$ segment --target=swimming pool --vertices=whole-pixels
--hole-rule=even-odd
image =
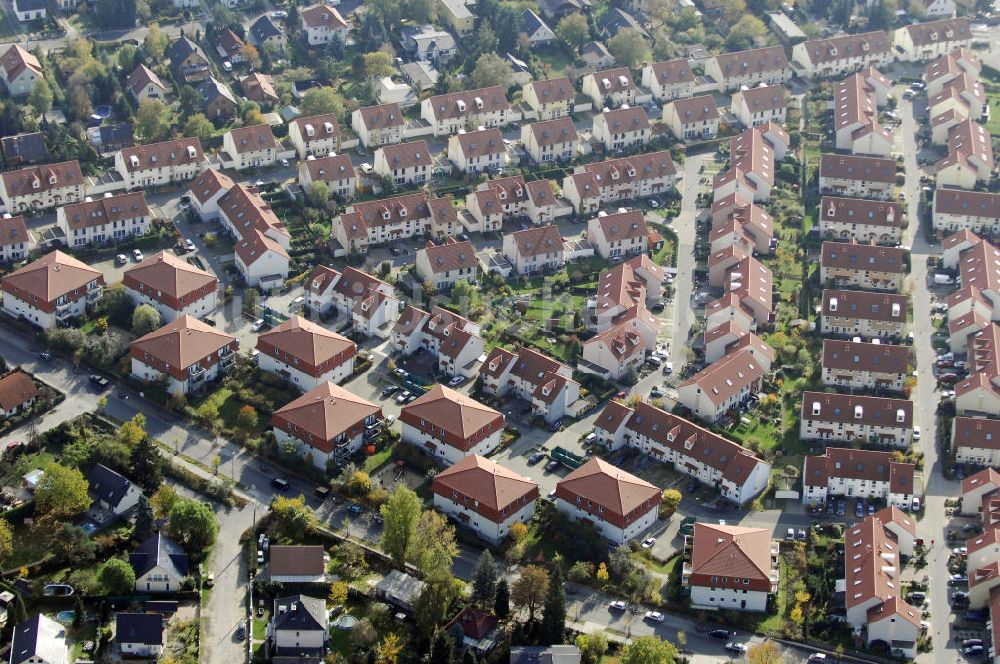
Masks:
[[[66,624],[70,624],[73,622],[75,615],[75,611],[71,610],[66,610],[60,612],[56,614],[56,620],[61,623]]]

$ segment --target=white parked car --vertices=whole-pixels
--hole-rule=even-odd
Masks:
[[[609,603],[609,610],[619,611],[623,611],[627,610],[627,603],[622,600],[615,600]]]
[[[133,260],[138,263],[143,261],[143,253],[138,249],[134,249],[132,253]]]
[[[652,537],[644,539],[641,545],[641,549],[650,549],[654,546],[656,542],[656,538]]]
[[[454,387],[460,385],[466,379],[462,376],[453,376],[448,382],[449,387]]]
[[[919,426],[914,424],[913,429],[913,439],[916,440],[920,440],[921,436],[921,431]]]
[[[260,331],[263,327],[265,323],[263,319],[257,319],[251,326],[251,331],[256,333]]]
[[[664,614],[656,611],[647,611],[644,616],[645,620],[650,622],[661,623],[663,622],[665,618]]]

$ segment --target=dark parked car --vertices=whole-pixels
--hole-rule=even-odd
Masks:
[[[710,637],[722,640],[728,640],[731,635],[735,635],[735,633],[725,629],[714,629],[708,632],[708,634]]]
[[[528,463],[529,465],[533,465],[538,463],[545,457],[544,453],[537,452],[529,456]]]
[[[273,478],[271,481],[272,486],[282,491],[288,490],[290,486],[288,481],[282,478]]]
[[[355,504],[351,504],[347,509],[350,515],[357,516],[361,514],[363,510],[359,505]]]
[[[836,506],[833,500],[829,500],[826,505],[826,514],[831,516],[836,513]]]
[[[553,460],[544,465],[545,471],[552,472],[559,468],[560,462]]]
[[[846,509],[845,501],[841,500],[837,502],[837,516],[844,516]]]
[[[562,420],[560,419],[551,424],[550,427],[550,431],[555,432],[559,431],[562,425]]]
[[[93,374],[89,376],[89,381],[91,385],[99,389],[106,389],[110,383],[108,379],[104,377],[97,374]]]

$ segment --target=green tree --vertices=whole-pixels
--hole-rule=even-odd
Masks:
[[[461,593],[461,582],[452,577],[451,572],[437,570],[430,576],[425,577],[425,586],[415,603],[414,612],[417,617],[417,625],[420,632],[425,638],[431,636],[436,628],[440,625],[451,615],[451,605]]]
[[[437,5],[435,0],[407,0],[406,5],[407,17],[419,24],[434,23],[437,17]]]
[[[293,542],[301,542],[305,537],[307,532],[315,520],[313,512],[305,503],[305,498],[301,495],[295,498],[289,498],[279,495],[271,501],[271,508],[275,521],[276,530],[280,536]]]
[[[619,659],[621,664],[674,664],[677,653],[676,647],[656,636],[643,636],[635,638],[625,646]]]
[[[513,71],[510,65],[495,53],[485,53],[478,58],[472,74],[473,85],[477,88],[499,86],[506,90],[510,86],[513,75]]]
[[[651,58],[650,47],[642,35],[636,28],[626,28],[621,30],[607,42],[608,49],[619,63],[630,68],[634,68]]]
[[[161,323],[161,317],[159,312],[156,308],[149,304],[141,304],[134,309],[132,317],[132,332],[138,336],[143,336],[159,328]]]
[[[726,45],[728,49],[740,50],[752,48],[758,40],[767,33],[767,29],[764,23],[758,18],[750,14],[746,14],[740,18],[730,30],[726,40]]]
[[[378,78],[390,76],[395,72],[395,68],[393,58],[388,52],[379,50],[362,55],[364,75],[368,78]]]
[[[45,465],[43,475],[35,488],[35,509],[40,515],[59,520],[67,520],[80,514],[90,507],[92,500],[88,493],[89,483],[80,470],[63,466],[53,461]]]
[[[307,91],[303,97],[299,106],[302,116],[308,116],[332,113],[342,120],[346,111],[342,98],[333,87],[316,87]]]
[[[244,125],[249,126],[264,124],[264,118],[259,104],[254,101],[246,101],[240,105],[239,114]]]
[[[681,493],[675,489],[667,489],[663,491],[661,499],[661,511],[666,516],[673,514],[678,507],[682,499]]]
[[[445,664],[456,664],[455,640],[447,629],[439,629],[435,630],[431,639],[429,649],[429,662]]]
[[[520,576],[513,582],[510,592],[510,601],[516,607],[527,610],[529,614],[529,623],[534,621],[535,613],[542,604],[548,592],[549,577],[545,569],[536,565],[529,565],[521,569]]]
[[[251,404],[246,404],[241,407],[237,415],[237,426],[244,431],[251,431],[258,425],[258,414],[255,408]]]
[[[140,442],[148,437],[146,430],[146,419],[143,414],[138,413],[129,420],[125,422],[120,426],[116,435],[116,440],[121,444],[131,450],[135,448]]]
[[[748,651],[746,656],[748,664],[780,664],[785,660],[780,649],[774,641],[769,639],[761,643],[753,646]]]
[[[608,649],[608,640],[604,633],[600,632],[594,632],[587,634],[579,634],[575,640],[575,644],[580,650],[583,664],[598,664]]]
[[[135,523],[132,535],[133,539],[141,542],[147,539],[153,535],[155,530],[155,523],[154,516],[150,501],[145,495],[141,495],[137,504],[135,516]]]
[[[586,18],[581,13],[572,13],[560,20],[556,27],[555,32],[558,37],[570,45],[570,47],[577,51],[590,40],[590,29]]]
[[[78,525],[63,522],[57,524],[53,527],[46,527],[46,534],[48,538],[48,548],[55,557],[57,562],[69,565],[70,568],[84,567],[95,559],[96,551],[96,542]]]
[[[144,41],[143,50],[144,50],[147,62],[155,63],[162,62],[166,48],[168,44],[168,39],[156,23],[150,25]]]
[[[470,598],[473,603],[485,609],[491,608],[495,602],[497,589],[498,575],[498,570],[493,557],[487,548],[480,555],[473,578]]]
[[[328,184],[321,180],[315,180],[308,185],[307,192],[307,196],[309,201],[314,207],[322,209],[326,207],[330,198],[330,189]]]
[[[122,596],[131,594],[135,589],[136,578],[135,573],[131,565],[123,560],[116,558],[112,558],[103,564],[97,577],[109,594]]]
[[[181,544],[190,552],[197,551],[201,552],[213,545],[218,533],[218,524],[214,514],[208,504],[185,498],[178,498],[169,512],[167,530],[168,534]]]
[[[390,556],[397,567],[402,567],[413,540],[420,517],[421,509],[421,501],[414,491],[404,485],[399,485],[390,495],[387,501],[381,506],[380,510],[384,524],[380,543],[383,550]]]
[[[543,609],[543,614],[539,638],[541,643],[546,645],[561,644],[565,642],[566,620],[566,594],[561,564],[555,564],[549,579],[548,587]]]
[[[183,129],[185,136],[198,138],[203,142],[207,141],[213,134],[215,130],[213,125],[203,113],[194,113],[188,117]]]
[[[153,491],[162,484],[163,468],[164,462],[158,447],[151,437],[145,436],[132,448],[129,463],[132,480],[145,491]]]
[[[39,78],[34,84],[27,99],[28,103],[35,112],[36,115],[42,115],[51,109],[53,101],[53,93],[47,81],[43,78]]]
[[[162,484],[151,497],[150,502],[154,514],[157,519],[162,519],[167,517],[178,500],[179,497],[175,490],[170,485]]]
[[[134,117],[134,126],[137,133],[147,141],[158,141],[167,138],[171,123],[171,110],[162,102],[155,99],[143,99],[140,103]]]
[[[426,510],[421,515],[415,532],[410,542],[408,558],[427,577],[438,573],[443,574],[450,571],[452,563],[458,552],[455,530],[444,515],[434,510]]]
[[[497,584],[496,596],[493,609],[496,616],[501,619],[506,619],[510,611],[510,592],[508,583],[505,578],[500,578]]]
[[[178,106],[182,116],[188,120],[196,115],[200,115],[205,119],[205,115],[196,112],[202,105],[202,98],[201,94],[197,89],[190,85],[184,85],[180,87],[178,95]],[[194,134],[184,134],[191,137]],[[209,132],[208,136],[212,135]]]
[[[8,521],[4,519],[0,519],[0,561],[4,561],[13,552],[13,531]]]
[[[327,603],[331,606],[340,606],[346,604],[349,591],[349,585],[344,581],[339,580],[332,583],[327,598]]]
[[[348,479],[346,486],[347,492],[353,496],[361,496],[370,492],[372,487],[370,476],[366,472],[359,470],[355,470]]]
[[[243,310],[252,315],[256,315],[259,302],[259,294],[257,290],[253,288],[247,288],[243,294]]]

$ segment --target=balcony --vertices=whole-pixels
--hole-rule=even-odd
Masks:
[[[189,371],[189,380],[193,383],[201,382],[204,378],[206,372],[204,368],[200,367],[192,367]]]
[[[690,578],[693,573],[693,569],[692,564],[688,561],[684,561],[683,563],[681,581],[681,586],[684,587],[689,586]]]

